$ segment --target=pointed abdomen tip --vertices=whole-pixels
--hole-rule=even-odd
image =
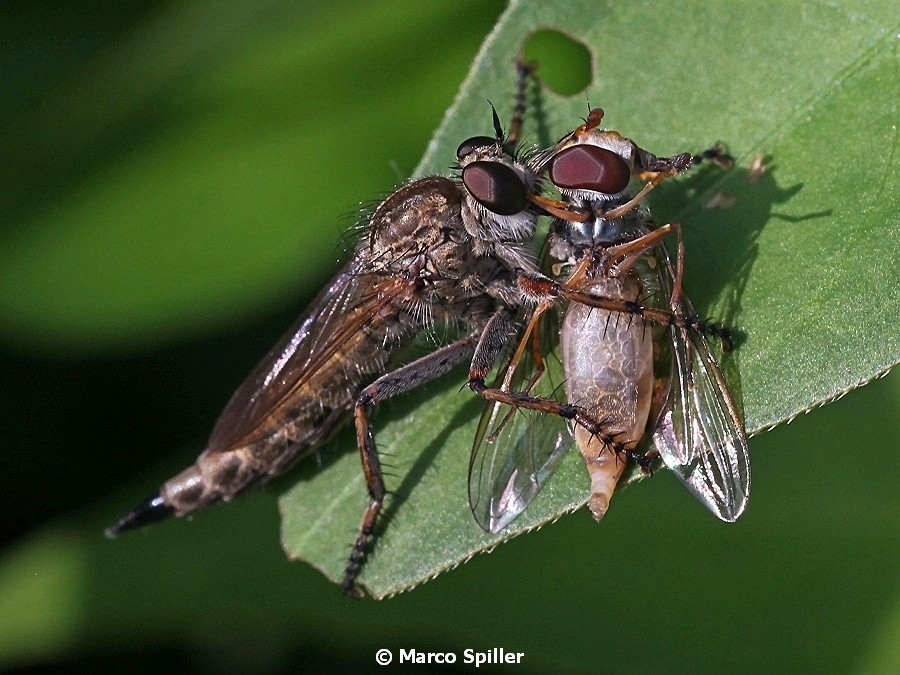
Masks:
[[[107,538],[115,538],[124,532],[136,529],[160,521],[174,514],[174,509],[165,503],[164,498],[156,492],[131,511],[117,523],[104,531]]]

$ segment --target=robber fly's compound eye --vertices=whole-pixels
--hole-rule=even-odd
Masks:
[[[628,165],[618,154],[599,146],[581,144],[570,147],[555,155],[551,161],[549,175],[553,184],[562,189],[582,189],[595,191],[607,194],[617,194],[627,187],[631,177],[631,172]]]
[[[495,214],[502,215],[513,215],[519,213],[525,209],[528,202],[526,189],[519,175],[511,168],[498,162],[484,161],[477,161],[470,164],[463,170],[462,177],[463,184],[470,194],[480,203]]]
[[[459,145],[456,154],[458,160],[461,160],[477,149],[487,146],[497,145],[498,141],[494,138],[486,136],[477,136],[468,139]]]

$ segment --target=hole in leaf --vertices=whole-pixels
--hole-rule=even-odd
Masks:
[[[585,90],[592,81],[591,53],[584,44],[557,30],[546,29],[535,32],[527,38],[524,49],[525,61],[538,61],[539,66],[537,74],[541,81],[556,93],[566,96],[572,96]]]

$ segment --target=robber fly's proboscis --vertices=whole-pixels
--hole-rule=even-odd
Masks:
[[[516,110],[508,137],[494,112],[494,136],[475,136],[458,145],[454,177],[431,176],[408,182],[379,204],[364,223],[362,236],[348,262],[233,395],[213,429],[208,445],[191,466],[162,484],[158,490],[106,532],[112,537],[170,516],[183,516],[212,504],[233,499],[251,486],[281,473],[328,438],[340,422],[353,413],[369,501],[344,573],[343,589],[358,594],[357,579],[372,545],[386,491],[369,415],[372,406],[436,378],[468,360],[474,370],[488,370],[512,331],[522,295],[515,281],[517,273],[538,274],[531,250],[538,212],[531,200],[539,185],[533,168],[515,154],[524,105],[524,90],[529,68],[521,65]],[[393,370],[388,369],[402,350],[423,333],[430,333],[432,344],[444,340],[442,347]],[[460,335],[452,342],[443,335]]]
[[[491,388],[478,381],[475,387],[488,399],[472,452],[469,481],[470,503],[477,522],[490,533],[500,531],[523,511],[555,469],[572,436],[584,458],[590,478],[589,508],[596,519],[603,517],[627,461],[635,461],[648,473],[654,451],[708,509],[725,522],[735,521],[746,508],[750,484],[749,454],[742,420],[707,338],[721,340],[724,349],[730,349],[730,331],[696,316],[681,286],[684,254],[678,225],[657,226],[642,200],[660,182],[707,158],[727,167],[729,158],[720,147],[698,155],[655,156],[616,132],[599,129],[603,112],[596,108],[582,126],[533,159],[533,168],[559,189],[562,200],[539,199],[546,211],[555,215],[545,247],[547,278],[518,277],[518,283],[537,303],[518,347]],[[662,241],[667,236],[678,237],[677,256],[673,265]],[[560,340],[560,358],[549,358],[555,339]]]

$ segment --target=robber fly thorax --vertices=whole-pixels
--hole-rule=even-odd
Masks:
[[[495,111],[495,137],[475,136],[459,145],[454,177],[432,176],[411,181],[391,194],[373,210],[350,260],[237,390],[216,423],[207,447],[192,465],[164,483],[159,490],[107,531],[111,537],[172,515],[181,516],[220,501],[232,500],[250,486],[283,472],[295,461],[312,453],[353,410],[369,499],[342,583],[347,592],[357,592],[355,583],[373,541],[377,521],[386,492],[369,417],[371,406],[435,378],[468,360],[487,366],[512,328],[522,295],[514,280],[518,272],[536,273],[531,247],[538,212],[530,200],[539,185],[535,172],[513,152],[524,107],[524,81],[530,69],[521,67],[518,101],[510,136],[505,139]],[[445,345],[424,356],[390,371],[401,351],[424,332]],[[442,336],[449,334],[463,336],[449,343]]]
[[[705,337],[710,334],[729,346],[729,330],[695,316],[681,288],[683,252],[679,239],[677,266],[672,265],[661,242],[668,233],[681,233],[677,225],[656,226],[642,200],[658,183],[707,158],[727,166],[729,160],[720,147],[696,156],[686,153],[667,158],[653,155],[615,132],[599,129],[603,112],[597,108],[580,127],[534,158],[534,168],[560,190],[561,200],[535,198],[545,210],[555,216],[546,245],[551,280],[519,276],[518,283],[537,304],[519,348],[498,385],[480,388],[488,402],[470,465],[470,501],[477,520],[491,532],[502,528],[523,510],[552,473],[564,444],[546,414],[565,419],[585,460],[591,480],[590,510],[597,520],[603,516],[628,459],[649,473],[651,462],[645,451],[652,441],[663,460],[710,510],[724,520],[735,520],[744,509],[749,489],[749,461],[742,423]],[[539,324],[560,309],[560,298],[568,301],[559,329],[561,377],[565,385],[566,402],[555,400],[560,387],[541,385],[549,346],[525,348],[539,333]],[[504,406],[542,413],[511,416],[497,408]],[[644,184],[638,191],[630,188],[638,180]]]

